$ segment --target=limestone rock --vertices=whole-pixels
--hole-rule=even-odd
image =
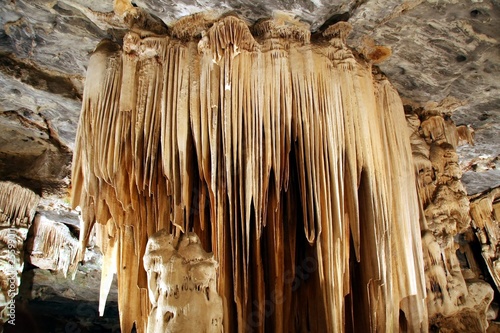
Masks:
[[[152,17],[172,27],[181,17],[212,9],[214,18],[223,13],[232,12],[246,18],[252,23],[262,18],[271,17],[276,10],[290,13],[311,26],[311,31],[321,33],[331,23],[348,20],[355,32],[349,37],[349,44],[358,48],[360,54],[368,48],[367,57],[381,46],[392,49],[392,55],[380,66],[404,98],[423,105],[429,101],[438,102],[448,96],[467,102],[451,115],[458,125],[472,125],[476,130],[476,146],[458,148],[461,161],[466,164],[482,155],[496,157],[500,154],[499,129],[498,91],[499,57],[497,50],[499,36],[496,24],[500,15],[499,3],[495,0],[473,1],[401,1],[374,0],[364,1],[346,0],[331,2],[323,0],[307,1],[289,1],[277,0],[261,2],[236,0],[196,1],[181,0],[174,3],[162,0],[117,1],[121,4],[115,9],[112,1],[75,0],[44,1],[40,0],[7,1],[0,9],[0,92],[0,113],[6,111],[10,116],[23,117],[25,111],[50,121],[52,129],[72,150],[80,107],[79,102],[71,103],[71,96],[81,95],[88,59],[98,41],[104,38],[120,42],[126,26],[122,16],[127,11],[140,13],[132,17]],[[0,156],[0,172],[8,179],[20,182],[36,191],[46,188],[57,190],[68,185],[60,179],[68,175],[68,158],[65,152],[54,152],[54,148],[40,140],[36,132],[18,134],[16,129],[18,125],[0,117]],[[16,170],[31,164],[46,151],[44,160],[52,165],[41,177],[28,170]],[[471,171],[464,179],[465,183],[495,182],[498,177]],[[3,152],[1,147],[10,142],[15,142],[21,153]],[[101,24],[97,18],[117,17],[121,23],[117,25]],[[470,186],[469,194],[481,192],[480,187]]]
[[[183,20],[167,35],[145,35],[134,30],[125,35],[122,47],[106,39],[98,45],[90,60],[74,154],[72,179],[73,205],[81,205],[83,223],[79,237],[84,248],[93,227],[97,230],[99,246],[105,254],[101,300],[105,300],[108,278],[117,273],[122,331],[130,331],[134,324],[139,332],[147,331],[150,300],[146,291],[146,272],[142,261],[148,238],[161,228],[174,235],[195,231],[205,249],[212,252],[219,265],[216,286],[224,305],[224,331],[272,328],[274,332],[327,331],[341,332],[347,324],[359,331],[391,332],[405,326],[414,331],[426,330],[425,290],[417,195],[408,134],[401,99],[384,76],[349,48],[346,41],[352,26],[345,22],[334,23],[313,40],[306,24],[283,14],[251,25],[234,15],[223,16],[213,22],[199,15]],[[456,162],[453,154],[439,172],[452,179]],[[456,228],[463,228],[464,218],[460,201],[453,216]],[[460,185],[452,185],[450,191],[460,192]],[[447,213],[436,201],[436,211]]]
[[[130,1],[63,0],[16,0],[0,5],[0,174],[2,180],[12,180],[44,195],[48,192],[64,192],[69,185],[69,171],[88,60],[103,37],[122,45],[125,28],[144,28],[143,22],[157,22],[160,29],[166,28],[157,18],[165,21],[172,36],[183,41],[200,38],[209,41],[209,36],[201,34],[210,28],[222,12],[231,12],[246,18],[251,25],[260,18],[272,16],[275,9],[292,13],[293,20],[280,20],[273,35],[259,34],[255,28],[252,32],[261,45],[268,49],[278,46],[287,49],[290,44],[280,39],[280,29],[310,25],[312,41],[332,42],[340,49],[330,56],[335,61],[347,59],[347,67],[350,58],[356,54],[368,61],[384,60],[379,65],[404,98],[405,104],[423,108],[430,101],[435,104],[451,96],[461,104],[455,111],[447,113],[444,118],[429,121],[427,143],[418,132],[420,121],[417,116],[417,133],[411,131],[411,141],[418,172],[418,190],[424,206],[430,208],[422,214],[422,223],[435,238],[429,242],[429,247],[454,244],[445,251],[452,253],[457,239],[467,239],[472,231],[467,229],[466,206],[461,185],[456,175],[457,163],[451,147],[472,136],[466,132],[451,139],[449,116],[461,128],[475,128],[474,144],[457,147],[458,165],[463,173],[461,180],[469,195],[490,190],[500,185],[498,158],[500,152],[498,80],[500,59],[498,53],[500,8],[497,0],[467,1],[446,0],[416,1],[377,0],[359,1],[237,1],[187,1],[144,0]],[[200,217],[200,229],[207,230],[214,209],[209,203],[225,193],[215,193],[211,188],[194,185],[190,200],[176,198],[175,207],[167,205],[154,214],[149,207],[127,219],[137,220],[137,216],[161,216],[160,221],[167,221],[170,214],[176,215],[175,224],[181,225],[179,203],[191,200],[190,216]],[[134,260],[123,258],[129,268],[140,260],[147,236],[166,225],[151,227],[139,235],[119,224],[107,223],[109,216],[118,214],[118,209],[99,216],[97,226],[104,239],[134,239]],[[131,196],[130,202],[104,194],[109,200],[86,202],[85,218],[91,220],[95,211],[107,206],[144,207],[144,197]],[[118,243],[101,241],[104,252],[108,252],[106,283],[111,284],[113,274],[123,268],[116,268]],[[354,31],[344,40],[333,38],[329,41],[326,28],[337,21],[349,21]],[[184,22],[174,23],[181,17],[209,8],[215,9],[211,17],[186,30]],[[303,239],[290,238],[276,243],[266,239],[259,243],[286,253],[294,253],[295,247],[284,247],[279,244],[302,244]],[[202,151],[204,170],[221,170],[221,166],[210,162],[213,145],[200,145],[196,149]],[[144,50],[132,50],[145,59],[155,47],[135,42],[134,38],[144,33],[144,29],[136,29],[128,46],[143,45]],[[269,263],[269,267],[286,267],[295,275],[295,266],[301,267],[290,254],[284,262]],[[366,170],[350,164],[351,181],[359,181]],[[161,203],[172,189],[177,194],[179,189],[168,183],[160,186]],[[444,135],[445,141],[432,148],[433,154],[439,160],[430,161],[432,140]],[[282,197],[279,205],[301,202],[296,192],[284,201]],[[213,246],[207,231],[200,238],[208,251]],[[464,274],[465,281],[480,275],[474,268]],[[456,258],[446,257],[445,261],[458,273]],[[314,289],[314,282],[299,279],[303,288]],[[202,181],[211,182],[224,174],[214,172],[217,176],[209,180],[206,173],[199,177]],[[228,243],[215,254],[231,253],[232,247]],[[135,282],[144,290],[145,278],[143,273]],[[289,312],[289,307],[277,306],[274,313]],[[359,239],[353,238],[355,253],[359,256]],[[308,227],[308,242],[318,229],[312,232],[313,222]],[[286,298],[291,298],[291,287],[284,284]],[[464,240],[459,247],[472,258]],[[354,202],[349,210],[351,218],[359,203]],[[448,216],[448,198],[456,200],[450,207],[452,215]],[[350,161],[367,157],[362,154],[348,157]],[[134,192],[134,187],[127,183],[121,187]],[[243,210],[243,206],[233,205],[231,211]],[[134,152],[140,151],[142,144],[138,140]],[[289,215],[299,215],[299,211],[288,209]],[[348,44],[356,48],[355,53],[344,47]],[[292,189],[297,185],[292,183],[282,184]],[[83,235],[91,234],[89,229],[82,228]],[[95,189],[96,183],[90,182],[85,185]],[[184,177],[182,183],[198,178]],[[304,37],[304,29],[294,29]],[[134,14],[125,22],[126,13]],[[125,103],[132,105],[137,101],[132,99]],[[121,277],[127,276],[128,270],[123,270]],[[134,289],[126,284],[119,284],[124,288]],[[222,124],[213,122],[213,129]],[[357,224],[352,222],[351,226],[355,231]],[[277,235],[287,234],[278,229]],[[89,82],[96,76],[87,76]],[[214,135],[215,142],[222,137]],[[111,190],[104,186],[103,193]],[[304,256],[313,257],[308,251]],[[465,291],[461,282],[460,292]],[[259,320],[266,316],[263,311]],[[434,121],[442,123],[435,127]]]
[[[487,313],[490,303],[493,299],[493,290],[489,284],[481,280],[468,283],[467,286],[468,294],[464,299],[462,304],[458,307],[458,311],[451,315],[447,315],[444,313],[437,313],[431,322],[431,328],[439,328],[439,332],[448,333],[479,333],[486,332],[489,326],[487,319]]]
[[[423,108],[429,102],[438,103],[444,99],[451,97],[465,103],[450,114],[457,125],[471,125],[475,132],[475,146],[462,146],[458,150],[464,164],[482,155],[497,157],[500,153],[500,141],[498,120],[500,116],[499,84],[498,79],[500,71],[500,54],[498,50],[500,39],[498,24],[500,17],[500,6],[497,0],[471,1],[444,0],[440,1],[421,1],[374,0],[365,2],[352,12],[349,21],[355,28],[349,39],[351,45],[361,50],[367,35],[377,45],[389,45],[392,50],[392,56],[378,66],[390,79],[408,104],[417,103]],[[468,183],[476,176],[480,177],[481,173],[471,173],[466,179]]]

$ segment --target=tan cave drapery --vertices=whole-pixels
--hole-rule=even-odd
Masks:
[[[402,103],[395,89],[380,74],[373,74],[370,63],[357,59],[344,42],[351,26],[341,21],[312,39],[307,25],[280,17],[258,22],[251,27],[238,17],[228,16],[212,21],[198,15],[180,20],[165,37],[127,32],[122,47],[105,40],[95,50],[89,63],[73,165],[73,205],[81,205],[83,222],[80,241],[84,247],[94,227],[104,255],[101,294],[101,312],[115,272],[118,279],[121,331],[129,333],[135,323],[138,332],[145,332],[150,309],[146,274],[142,262],[148,237],[166,227],[175,235],[193,231],[198,235],[206,251],[212,251],[218,264],[217,287],[224,304],[224,332],[346,332],[397,332],[401,324],[410,331],[427,331],[419,210],[411,151]]]

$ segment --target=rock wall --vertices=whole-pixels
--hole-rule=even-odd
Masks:
[[[496,188],[472,197],[471,200],[470,210],[472,219],[472,226],[481,246],[481,254],[487,266],[489,272],[494,282],[496,289],[500,291],[500,215],[500,188]]]

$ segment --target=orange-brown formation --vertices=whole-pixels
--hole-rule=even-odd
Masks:
[[[252,27],[232,15],[213,21],[201,19],[180,21],[193,27],[171,27],[175,34],[142,36],[133,32],[126,34],[122,48],[108,42],[101,42],[90,59],[73,164],[73,204],[82,208],[81,246],[85,247],[92,229],[96,228],[98,243],[105,254],[101,298],[103,306],[113,273],[117,273],[122,332],[130,332],[135,322],[138,332],[146,332],[149,307],[146,272],[142,261],[149,236],[166,227],[176,238],[182,233],[196,232],[206,252],[213,252],[217,264],[217,290],[223,301],[225,332],[262,331],[283,332],[340,332],[354,330],[362,332],[397,332],[401,325],[415,331],[427,331],[425,283],[415,175],[403,107],[396,90],[382,77],[372,75],[371,65],[357,60],[344,42],[351,27],[343,22],[325,30],[324,37],[311,41],[308,26],[285,17],[259,22]]]

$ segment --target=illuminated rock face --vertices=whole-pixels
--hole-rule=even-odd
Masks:
[[[188,233],[176,238],[165,229],[158,232],[149,238],[144,259],[144,266],[147,272],[149,295],[152,306],[148,321],[148,332],[154,333],[159,332],[193,332],[202,330],[211,333],[220,333],[224,330],[222,321],[223,311],[222,300],[216,290],[216,274],[217,264],[211,255],[207,254],[203,249],[199,239],[195,233]]]
[[[23,245],[32,222],[39,199],[35,193],[18,185],[8,182],[0,182],[0,281],[1,285],[0,302],[0,329],[7,320],[15,326],[15,304],[12,299],[17,295],[20,283],[20,279],[24,264],[23,251]]]
[[[358,44],[366,32],[376,41],[392,47],[392,56],[379,66],[404,97],[411,98],[404,103],[426,102],[452,96],[469,103],[452,115],[456,121],[477,126],[478,145],[459,152],[462,159],[471,160],[471,155],[486,156],[487,169],[492,168],[499,151],[500,138],[497,134],[499,53],[497,52],[499,7],[494,0],[459,2],[450,0],[405,2],[380,0],[323,2],[319,1],[267,1],[263,3],[242,3],[236,0],[202,2],[150,0],[136,3],[170,24],[184,13],[209,6],[231,8],[251,21],[269,16],[273,9],[293,10],[312,25],[313,32],[335,13],[335,19],[348,19],[355,29],[348,39],[351,46]],[[148,27],[139,26],[149,19],[144,10],[132,8],[130,1],[115,1],[115,12],[109,15],[102,13],[112,10],[113,1],[78,0],[58,1],[8,0],[0,10],[2,25],[0,29],[2,54],[0,61],[0,173],[3,179],[14,179],[37,189],[58,188],[67,183],[67,170],[73,146],[84,72],[90,54],[99,39],[119,35],[113,28],[138,27],[140,37],[148,36]],[[309,311],[306,296],[321,288],[313,285],[319,271],[318,258],[307,251],[302,232],[293,233],[297,224],[302,227],[302,217],[291,218],[284,214],[277,214],[281,224],[264,223],[262,254],[249,253],[248,258],[263,258],[263,283],[254,290],[264,290],[258,297],[263,297],[265,310],[244,310],[241,293],[234,302],[231,294],[224,302],[233,313],[250,313],[248,324],[256,330],[262,318],[278,332],[281,324],[298,319],[303,330],[308,329],[308,322],[324,322],[324,315],[318,314],[319,320],[296,313]],[[427,271],[442,285],[429,283],[431,305],[435,314],[437,309],[454,308],[454,302],[466,293],[467,277],[461,278],[452,249],[458,245],[449,240],[463,237],[457,221],[463,220],[464,202],[459,185],[443,186],[436,182],[439,191],[429,187],[432,204],[426,213],[430,226],[425,233],[426,261],[434,260],[440,264]],[[133,260],[141,262],[145,239],[162,226],[151,227],[145,232],[119,224],[120,219],[104,220],[101,214],[97,225],[106,254],[103,295],[110,283],[109,277],[119,270],[126,281],[133,279],[135,270],[144,271],[128,264],[117,269],[116,263],[130,260],[119,239],[135,240]],[[218,198],[209,198],[207,189],[196,183],[198,177],[188,178],[197,184],[187,186],[192,189],[192,227],[213,225],[209,218],[204,225],[197,222]],[[476,230],[483,246],[482,250],[491,272],[495,272],[496,261],[495,220],[488,225],[480,216],[474,220],[475,226],[487,225]],[[172,31],[161,25],[148,24],[149,30],[157,34],[166,33],[184,44],[198,31],[207,32],[214,20],[207,19],[201,30],[195,25],[177,25]],[[140,212],[127,214],[131,221],[169,221],[151,216],[152,207],[166,201],[153,190],[152,199],[144,199],[135,207],[150,204]],[[225,295],[231,292],[233,280],[246,287],[248,280],[242,282],[230,274],[241,269],[230,265],[233,253],[226,248],[228,256],[221,266],[227,268],[221,275],[228,279]],[[377,62],[389,55],[388,48],[369,44],[357,49],[367,58]],[[144,292],[146,280],[142,272],[130,285],[123,283],[120,287],[123,295],[133,295],[137,284]],[[285,237],[287,256],[276,255],[276,263],[269,264],[273,248],[280,249],[283,237],[273,238],[275,225],[287,227],[275,233]],[[499,182],[498,170],[491,170],[490,177],[479,177],[480,187],[466,187],[477,192]],[[215,229],[198,232],[207,251],[216,250],[211,237]],[[281,43],[280,39],[264,40],[265,30],[251,29],[259,45]],[[287,199],[280,198],[280,205],[299,206],[300,199],[291,194]],[[296,172],[296,149],[292,140],[289,170]],[[98,212],[105,206],[118,207],[113,196],[103,193],[100,197],[109,197],[108,203],[99,202]],[[336,60],[342,59],[350,50],[337,43]],[[236,235],[241,229],[227,236],[227,243],[234,240],[236,250],[241,243]],[[274,272],[284,271],[276,286],[270,287]],[[134,318],[143,316],[128,310],[125,296],[122,301],[122,312],[131,313]],[[287,193],[294,193],[293,179],[298,175],[291,174]],[[301,202],[300,208],[288,215],[300,215],[306,208]],[[251,275],[255,270],[262,262],[251,261]],[[457,194],[457,203],[442,204]],[[317,46],[322,27],[311,43]],[[449,219],[447,207],[459,215]],[[367,280],[363,280],[352,289],[362,288]],[[424,172],[434,178],[432,166]],[[451,282],[438,277],[445,276],[449,270]],[[356,282],[356,273],[344,279]],[[370,149],[368,153],[383,154],[379,149]],[[477,173],[470,171],[471,176],[486,175],[490,172]],[[340,283],[335,283],[334,294],[338,294]],[[351,306],[352,297],[347,297],[347,309]],[[210,42],[209,35],[198,38]],[[442,154],[444,150],[436,149],[434,155]],[[441,300],[447,293],[452,296],[445,301]],[[90,192],[99,192],[106,184]],[[251,305],[256,293],[250,293]],[[447,289],[441,297],[440,287]],[[254,227],[251,213],[249,226]],[[447,291],[456,286],[456,293]],[[403,311],[405,316],[415,312]],[[112,215],[120,215],[116,208]],[[119,209],[128,210],[127,204]],[[369,205],[362,203],[361,210]],[[339,253],[335,250],[324,253]]]

